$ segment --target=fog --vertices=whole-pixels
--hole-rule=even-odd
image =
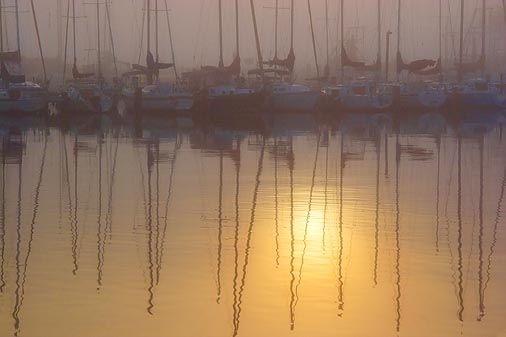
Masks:
[[[218,0],[167,0],[171,23],[177,64],[179,68],[189,69],[203,65],[218,65]],[[439,0],[403,0],[401,32],[401,48],[406,59],[419,58],[437,59],[439,52]],[[141,48],[143,0],[109,0],[114,41],[117,59],[127,63],[137,63],[141,51],[141,63],[145,58],[146,38]],[[345,39],[354,38],[357,53],[353,56],[370,63],[374,61],[377,50],[377,0],[345,0]],[[34,0],[45,57],[52,58],[58,57],[58,16],[61,15],[62,41],[66,24],[67,0],[60,0],[62,4],[61,13],[57,11],[59,0]],[[96,6],[90,4],[91,0],[76,0],[78,63],[94,64],[96,57]],[[307,0],[295,0],[295,37],[296,71],[306,73],[315,72]],[[274,10],[275,0],[256,0],[255,5],[262,49],[264,60],[274,56]],[[256,51],[250,4],[248,0],[240,0],[240,26],[241,44],[240,51],[244,68],[254,68],[256,60]],[[448,33],[458,31],[460,0],[443,0],[444,57],[451,60],[458,45],[458,37]],[[504,55],[506,32],[502,15],[501,0],[488,0],[488,7],[497,9],[489,12],[488,52]],[[39,57],[33,20],[29,0],[19,0],[21,29],[21,49],[24,57]],[[466,0],[466,54],[471,54],[481,47],[480,26],[480,15],[475,15],[475,9],[481,7],[481,0]],[[321,69],[326,62],[325,0],[311,0],[318,57]],[[235,52],[235,0],[223,0],[224,40],[225,63],[230,63]],[[381,0],[383,49],[387,30],[393,31],[391,46],[392,54],[396,47],[397,36],[397,0]],[[290,0],[279,0],[279,57],[283,58],[288,53],[290,42]],[[330,37],[329,42],[331,67],[336,67],[339,36],[338,30],[339,20],[338,8],[339,0],[329,0],[328,4]],[[4,49],[15,50],[15,21],[12,7],[14,0],[3,0],[4,12]],[[159,54],[162,61],[171,61],[166,12],[159,11]],[[101,5],[102,48],[106,51],[111,49],[108,29],[106,29],[105,10]],[[68,51],[70,59],[72,56],[72,29],[70,29]],[[164,9],[164,0],[159,0],[159,9]],[[152,19],[153,32],[155,21],[153,12]],[[152,38],[152,50],[154,50],[154,32]],[[156,0],[151,0],[153,9]]]

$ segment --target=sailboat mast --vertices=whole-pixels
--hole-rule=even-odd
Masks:
[[[486,57],[485,53],[486,49],[486,0],[482,0],[482,37],[481,56],[481,61],[482,59],[481,67],[481,71],[483,77],[485,74],[485,61]]]
[[[279,9],[279,0],[276,0],[275,7],[275,38],[274,55],[274,59],[277,60],[278,58],[278,27]]]
[[[16,24],[17,36],[16,34],[17,40],[17,50],[20,51],[20,30],[19,13],[19,9],[18,0],[15,0],[15,10]]]
[[[239,58],[240,56],[240,41],[239,22],[239,5],[238,0],[235,0],[235,6],[236,24],[236,57]]]
[[[464,6],[465,8],[464,0],[461,0],[460,16],[460,36],[459,57],[459,61],[458,80],[462,80],[462,74],[463,76],[462,70],[463,58],[463,54],[464,34],[464,11],[465,13]]]
[[[73,28],[73,50],[74,62],[74,66],[77,62],[76,39],[76,17],[75,0],[72,0],[72,10]]]
[[[341,81],[344,81],[344,65],[343,61],[344,43],[344,0],[341,0],[340,7],[340,18],[341,30],[340,28],[341,36]]]
[[[155,46],[156,62],[159,62],[159,34],[158,15],[158,0],[155,0]]]
[[[0,52],[2,52],[4,51],[3,46],[3,12],[2,7],[3,5],[2,0],[0,0]]]
[[[443,74],[442,64],[443,60],[442,61],[443,40],[442,42],[443,36],[443,29],[442,24],[443,26],[442,17],[442,0],[439,0],[439,62],[441,67],[440,72],[440,82],[443,82],[444,79]]]
[[[311,32],[312,38],[313,50],[315,61],[317,77],[318,81],[320,81],[320,76],[318,62],[316,44],[314,30],[312,14],[311,5],[310,0],[308,0],[308,10],[310,22]]]
[[[219,46],[220,50],[219,61],[219,66],[220,68],[224,67],[223,54],[223,31],[222,12],[222,0],[219,0],[218,8],[219,10]]]
[[[294,0],[291,0],[291,47],[290,47],[292,52],[293,51],[294,45],[294,9],[295,3],[294,5]],[[506,13],[505,14],[506,16]]]
[[[97,1],[96,5],[97,23],[97,47],[98,45],[97,52],[97,64],[98,68],[97,73],[97,77],[99,81],[102,77],[101,60],[101,49],[100,34],[101,36],[100,29],[100,4],[98,0]]]
[[[397,56],[398,58],[400,53],[401,33],[401,0],[398,0],[398,9],[397,28]],[[399,69],[397,69],[397,81],[398,83],[400,78],[400,73]],[[400,66],[397,63],[397,68]]]
[[[328,81],[330,75],[329,66],[329,21],[328,4],[328,0],[325,0],[325,19],[326,39],[326,62],[325,75]]]
[[[377,20],[378,28],[377,26],[378,32],[378,42],[377,40],[378,46],[378,50],[377,61],[380,65],[378,73],[380,77],[381,73],[381,66],[382,44],[381,46],[382,30],[381,11],[381,0],[378,0],[377,8],[378,10],[377,16]]]
[[[150,45],[151,35],[151,0],[146,0],[147,2],[147,51],[149,54],[150,50],[151,44]]]

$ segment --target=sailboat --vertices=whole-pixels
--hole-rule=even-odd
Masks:
[[[276,75],[276,80],[267,86],[267,90],[269,94],[267,98],[267,104],[272,111],[277,112],[311,112],[316,108],[321,92],[305,85],[293,83],[292,81],[284,81],[282,76],[288,76],[291,80],[295,64],[294,41],[294,15],[295,7],[294,0],[291,0],[291,4],[290,8],[291,14],[290,24],[291,30],[291,40],[290,51],[285,59],[278,59],[278,26],[279,0],[276,0],[275,9],[275,34],[274,59],[264,62],[264,64],[273,68],[265,71],[272,72]]]
[[[341,58],[341,80],[344,82],[334,87],[330,86],[323,89],[324,96],[323,107],[330,112],[368,112],[375,113],[385,111],[391,108],[393,104],[393,98],[391,93],[386,86],[380,85],[376,81],[363,78],[361,78],[345,83],[345,68],[351,68],[363,72],[374,72],[379,73],[381,70],[381,0],[378,0],[378,52],[376,62],[367,66],[365,62],[354,61],[350,59],[345,48],[344,41],[344,25],[345,11],[344,0],[341,0],[340,4]]]
[[[472,110],[494,110],[506,108],[506,100],[496,87],[483,78],[485,74],[486,62],[486,0],[482,0],[482,37],[481,56],[476,62],[464,63],[463,57],[464,45],[464,23],[465,1],[461,0],[460,5],[460,38],[459,61],[456,67],[459,83],[454,86],[450,89],[451,97],[451,108],[457,111]],[[476,78],[463,81],[466,74],[478,72],[481,71],[482,78]]]
[[[15,1],[15,6],[17,47],[15,51],[5,51],[3,39],[4,35],[3,28],[3,18],[2,1],[0,0],[0,96],[0,113],[4,114],[10,112],[26,113],[30,114],[46,112],[48,107],[48,101],[49,99],[47,90],[34,82],[27,81],[23,72],[21,62],[20,33],[19,15],[18,0]]]
[[[443,86],[437,83],[423,82],[399,82],[400,87],[399,108],[408,111],[430,111],[442,108],[446,102],[446,94]],[[439,57],[437,61],[426,59],[419,59],[405,64],[401,52],[401,0],[398,0],[398,16],[397,64],[397,69],[398,77],[402,72],[406,71],[410,74],[414,74],[420,76],[433,76],[438,75],[442,76],[442,0],[439,1]]]
[[[63,101],[62,105],[59,110],[64,113],[81,113],[86,114],[103,113],[107,113],[111,111],[113,107],[113,100],[110,94],[110,88],[106,87],[102,74],[101,63],[100,20],[100,2],[92,3],[96,5],[97,23],[97,74],[91,73],[82,73],[78,68],[77,50],[76,9],[75,0],[72,0],[72,15],[73,37],[73,53],[72,80],[66,82],[64,86]],[[69,19],[67,15],[67,28],[66,41],[68,41]],[[66,60],[64,63],[64,80],[66,72]],[[67,51],[65,47],[65,61],[67,57]],[[70,14],[70,7],[66,12]]]
[[[264,106],[264,94],[263,90],[256,90],[252,88],[244,86],[244,80],[241,76],[240,42],[239,29],[239,1],[235,0],[235,14],[236,54],[232,63],[228,66],[224,66],[223,51],[223,30],[222,7],[222,0],[218,0],[219,22],[219,47],[220,53],[218,66],[204,66],[197,73],[201,80],[202,86],[199,92],[196,96],[195,107],[196,114],[206,114],[211,116],[222,115],[232,113],[256,113],[262,111]],[[260,68],[260,74],[263,76],[262,58],[259,49],[259,42],[254,3],[253,0],[250,1],[255,32],[255,38],[257,46],[258,61]]]
[[[172,56],[172,63],[161,63],[159,60],[159,35],[158,14],[160,10],[158,8],[158,0],[155,0],[155,57],[151,50],[151,0],[147,0],[147,46],[146,65],[133,64],[133,71],[127,73],[123,76],[125,84],[121,93],[121,98],[118,104],[118,110],[122,115],[126,112],[135,110],[150,113],[158,113],[162,114],[169,113],[189,111],[193,106],[193,95],[188,89],[181,85],[176,68],[171,26],[170,21],[167,0],[164,0],[166,17]],[[159,74],[160,70],[173,68],[176,79],[176,83],[167,83],[159,81]],[[146,80],[145,85],[141,88],[138,76],[145,76]]]

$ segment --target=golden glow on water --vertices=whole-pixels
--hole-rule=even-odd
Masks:
[[[406,116],[398,124],[388,116],[351,116],[323,124],[303,116],[285,116],[270,122],[268,134],[215,127],[211,129],[162,127],[160,122],[145,123],[141,132],[124,127],[82,132],[37,124],[30,126],[2,124],[2,153],[0,223],[0,335],[39,336],[491,336],[505,336],[506,295],[502,288],[506,281],[504,194],[506,186],[506,146],[498,115],[442,124],[440,115]],[[288,131],[286,124],[301,126]]]

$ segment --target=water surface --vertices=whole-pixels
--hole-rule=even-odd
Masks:
[[[219,125],[193,126],[189,120],[148,119],[136,127],[100,121],[55,125],[36,120],[1,120],[0,230],[0,336],[44,336],[506,336],[506,267],[504,191],[506,187],[506,143],[502,130],[503,116],[476,114],[452,122],[435,113],[394,118],[388,115],[350,115],[323,121],[301,115],[287,115],[263,120],[259,129]]]

